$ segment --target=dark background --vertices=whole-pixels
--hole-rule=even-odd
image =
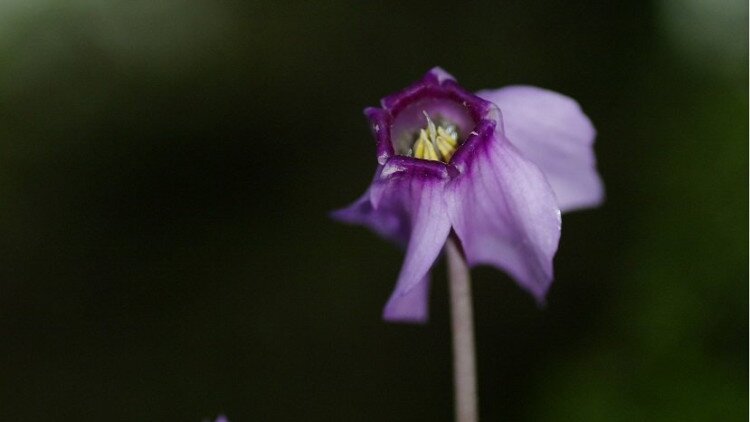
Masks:
[[[361,111],[440,64],[471,90],[521,83],[538,85],[576,97],[598,129],[597,153],[608,199],[602,208],[566,215],[548,307],[542,311],[504,274],[488,267],[474,270],[481,413],[485,421],[747,420],[748,386],[748,154],[747,3],[742,1],[594,1],[412,2],[327,2],[95,1],[10,0],[0,4],[0,418],[5,421],[199,421],[224,411],[233,422],[286,420],[421,421],[452,420],[451,354],[443,263],[437,265],[430,324],[423,326],[386,325],[379,316],[402,262],[402,252],[364,229],[332,223],[326,213],[353,200],[367,187],[375,167],[374,144]]]

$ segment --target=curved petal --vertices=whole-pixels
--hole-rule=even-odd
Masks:
[[[560,213],[553,193],[543,174],[534,164],[522,157],[498,129],[467,140],[466,152],[455,156],[453,162],[461,174],[451,181],[446,188],[446,195],[451,222],[461,242],[469,264],[489,264],[503,269],[512,275],[523,288],[533,294],[538,302],[542,303],[553,278],[552,261],[558,245],[561,226]]]
[[[390,159],[383,168],[378,178],[371,187],[371,203],[376,210],[385,209],[392,210],[407,218],[409,225],[409,238],[404,261],[395,289],[384,312],[384,318],[391,321],[422,322],[427,318],[414,318],[422,309],[427,310],[426,295],[427,287],[424,282],[430,269],[440,252],[450,231],[450,223],[444,199],[444,190],[448,177],[448,167],[441,163],[424,161],[408,157],[398,156]],[[414,303],[421,299],[419,310]],[[413,291],[419,287],[422,291]]]
[[[397,288],[391,295],[383,310],[383,319],[387,321],[398,322],[419,323],[423,323],[427,322],[429,315],[429,300],[430,278],[429,273],[411,289],[405,293]]]
[[[406,245],[408,241],[410,233],[410,226],[408,217],[403,212],[385,207],[376,210],[372,205],[370,198],[372,190],[368,189],[361,197],[347,207],[334,211],[330,214],[333,219],[345,223],[366,226],[381,236],[402,246]]]
[[[520,152],[540,168],[555,192],[559,206],[564,211],[596,206],[603,200],[603,188],[601,180],[596,170],[596,162],[593,149],[593,144],[596,132],[591,122],[575,100],[552,91],[530,86],[511,86],[500,89],[480,91],[477,95],[496,104],[502,111],[506,136]]]
[[[383,236],[406,246],[406,253],[396,286],[384,310],[383,318],[390,321],[411,322],[423,322],[427,320],[429,282],[429,271],[441,251],[450,230],[450,223],[444,199],[444,189],[448,179],[448,167],[442,163],[425,161],[403,156],[390,157],[385,165],[379,168],[371,186],[363,196],[348,207],[334,212],[331,216],[340,221],[367,226]]]

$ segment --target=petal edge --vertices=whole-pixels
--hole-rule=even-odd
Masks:
[[[574,99],[550,90],[529,86],[518,85],[505,87],[500,89],[479,91],[477,95],[496,104],[503,113],[505,134],[512,144],[528,159],[537,165],[542,171],[555,192],[560,208],[565,212],[599,205],[604,200],[604,188],[596,167],[596,162],[593,147],[596,131],[590,120],[583,112],[580,106]]]
[[[560,212],[553,192],[541,171],[532,163],[524,158],[504,137],[500,130],[496,130],[491,136],[479,137],[473,141],[472,152],[461,158],[462,162],[456,164],[464,171],[449,183],[446,189],[449,213],[452,225],[461,242],[470,265],[489,264],[506,271],[542,304],[553,277],[552,261],[558,245],[561,225]]]

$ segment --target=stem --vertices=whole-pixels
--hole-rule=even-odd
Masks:
[[[476,422],[478,418],[478,412],[476,378],[475,347],[473,321],[472,300],[469,269],[460,247],[453,238],[449,237],[446,243],[446,247],[451,308],[451,317],[453,340],[455,411],[456,422]]]

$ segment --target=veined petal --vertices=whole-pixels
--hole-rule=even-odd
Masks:
[[[346,223],[364,225],[386,238],[406,247],[406,256],[394,290],[383,312],[384,319],[396,322],[424,323],[428,317],[429,270],[441,251],[450,230],[450,223],[444,198],[444,188],[449,178],[449,167],[440,162],[428,162],[408,157],[397,156],[389,159],[384,166],[379,166],[372,184],[365,194],[349,206],[332,213],[332,217]]]
[[[450,230],[450,222],[444,198],[445,185],[448,180],[448,167],[442,163],[432,162],[399,156],[391,158],[386,164],[371,188],[371,202],[375,210],[387,209],[404,216],[408,226],[409,236],[404,263],[401,269],[395,289],[384,311],[384,318],[391,321],[414,322],[426,322],[427,312],[428,290],[427,279],[429,271],[439,254],[446,240]]]
[[[461,242],[469,265],[489,264],[503,269],[512,275],[523,288],[533,294],[538,302],[542,303],[553,278],[552,261],[558,245],[561,226],[560,213],[553,192],[539,168],[524,158],[504,136],[500,128],[486,127],[480,130],[477,135],[467,140],[463,149],[456,153],[452,162],[461,173],[446,186],[446,196],[451,222]]]
[[[597,172],[593,144],[596,132],[591,122],[575,100],[552,91],[530,86],[511,86],[500,89],[480,91],[477,95],[496,104],[502,111],[505,133],[510,142],[519,150],[524,157],[532,161],[541,169],[556,195],[558,204],[563,211],[567,211],[594,206],[602,202],[604,194],[601,180]]]

